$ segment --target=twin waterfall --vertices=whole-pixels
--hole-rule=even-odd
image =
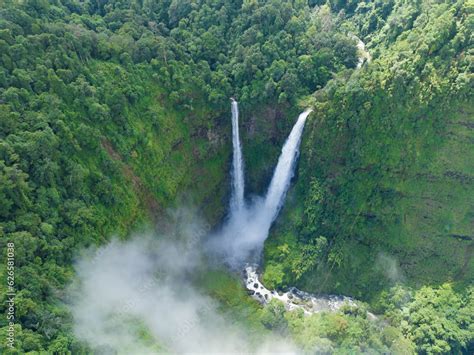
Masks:
[[[298,119],[284,145],[276,167],[262,207],[265,210],[260,212],[265,215],[269,225],[273,222],[282,206],[294,172],[295,164],[299,154],[299,147],[301,140],[303,131],[307,116],[311,113],[312,109],[308,109],[299,115]],[[239,114],[237,101],[232,99],[232,131],[233,153],[232,180],[231,214],[234,215],[244,208],[244,181],[243,160],[239,134]]]
[[[221,245],[218,249],[222,251],[228,264],[235,268],[240,268],[246,263],[257,261],[272,224],[282,206],[293,175],[299,152],[299,148],[306,119],[312,110],[305,110],[299,117],[284,145],[267,192],[265,198],[255,198],[247,203],[244,198],[244,181],[243,160],[238,127],[238,103],[232,98],[232,127],[233,155],[232,178],[232,193],[230,207],[230,219],[223,229],[223,236],[216,242]]]
[[[220,249],[225,251],[224,256],[228,264],[235,268],[243,269],[245,285],[250,295],[262,303],[267,303],[274,298],[283,302],[288,310],[302,309],[305,314],[310,314],[322,311],[335,311],[347,304],[356,307],[356,302],[348,297],[331,295],[321,296],[315,296],[292,287],[286,292],[280,292],[269,290],[260,282],[258,272],[258,263],[264,242],[268,235],[272,223],[276,218],[283,204],[294,173],[303,131],[307,116],[311,113],[309,109],[300,114],[293,128],[284,145],[267,192],[265,198],[252,200],[251,203],[245,203],[244,196],[244,182],[243,161],[238,128],[238,103],[232,98],[233,159],[232,174],[232,193],[230,209],[230,219],[224,227],[219,239]]]

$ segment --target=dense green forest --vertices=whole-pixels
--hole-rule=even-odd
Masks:
[[[470,74],[472,59],[466,51],[470,38],[470,27],[463,24],[469,10],[467,6],[433,5],[419,9],[402,6],[394,9],[390,18],[392,29],[384,25],[379,32],[367,35],[375,47],[373,61],[355,74],[343,72],[313,97],[317,116],[302,150],[302,161],[294,200],[305,202],[289,206],[288,220],[282,222],[281,241],[311,243],[319,234],[331,239],[332,246],[327,257],[330,276],[318,271],[322,279],[314,279],[314,272],[303,282],[333,289],[336,282],[321,282],[328,277],[335,277],[341,285],[335,288],[345,292],[356,292],[358,297],[368,298],[372,292],[386,286],[383,271],[389,255],[409,284],[419,285],[449,281],[472,282],[474,275],[472,259],[473,187],[472,179],[474,152],[471,145],[473,117]],[[399,30],[400,34],[388,43],[384,37],[394,36],[392,28],[411,21],[410,31]],[[381,263],[379,272],[369,268],[377,262],[377,257]],[[304,276],[296,269],[292,277]],[[278,269],[286,267],[278,262]]]
[[[206,291],[229,308],[231,316],[259,332],[269,331],[290,337],[305,351],[327,353],[472,353],[474,349],[474,239],[474,108],[472,102],[472,36],[474,5],[473,1],[397,0],[260,1],[256,0],[113,0],[107,1],[51,0],[3,0],[0,5],[0,241],[4,260],[7,242],[15,242],[16,332],[15,351],[5,346],[8,323],[5,317],[0,318],[1,353],[89,353],[93,350],[73,334],[66,287],[74,277],[73,262],[82,248],[102,245],[115,235],[123,239],[164,219],[168,209],[185,202],[198,208],[212,227],[222,220],[229,195],[230,134],[229,97],[234,95],[241,104],[244,151],[250,192],[260,192],[266,186],[283,142],[297,112],[310,105],[314,109],[304,135],[295,184],[265,246],[263,282],[271,288],[284,289],[293,285],[312,292],[337,293],[358,297],[382,322],[371,322],[363,312],[349,308],[337,313],[305,315],[285,311],[278,303],[262,308],[248,297],[235,277],[221,270],[198,281]],[[355,34],[363,40],[372,59],[357,70],[359,53]],[[6,314],[6,261],[0,267],[1,312]]]

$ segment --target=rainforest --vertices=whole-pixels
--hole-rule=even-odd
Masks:
[[[473,46],[474,0],[1,0],[0,9],[0,354],[9,354],[435,354],[474,354],[474,153]]]

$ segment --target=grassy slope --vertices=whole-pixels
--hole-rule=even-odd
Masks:
[[[420,283],[441,282],[447,277],[451,279],[462,278],[470,282],[474,274],[472,254],[474,205],[472,198],[474,194],[474,148],[472,150],[474,118],[474,107],[466,105],[460,107],[446,118],[447,124],[440,140],[433,146],[434,150],[433,155],[423,168],[413,172],[407,179],[393,182],[394,187],[402,196],[393,209],[397,211],[401,223],[393,231],[389,229],[390,234],[400,238],[389,238],[394,241],[390,244],[403,265],[407,259],[406,273],[408,278],[416,280]],[[408,264],[413,259],[413,265]]]
[[[219,302],[220,308],[224,315],[228,316],[231,321],[241,324],[251,333],[253,332],[256,338],[266,330],[258,320],[257,316],[262,307],[257,301],[249,297],[242,285],[242,282],[233,274],[221,269],[214,269],[199,273],[197,277],[196,283],[203,291],[207,293]]]

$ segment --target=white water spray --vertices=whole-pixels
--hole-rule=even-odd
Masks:
[[[232,180],[232,189],[231,208],[231,212],[239,211],[243,209],[244,205],[244,181],[243,164],[242,151],[240,142],[239,131],[239,118],[238,103],[231,97],[232,103],[231,102],[232,116],[232,131],[233,153]]]

